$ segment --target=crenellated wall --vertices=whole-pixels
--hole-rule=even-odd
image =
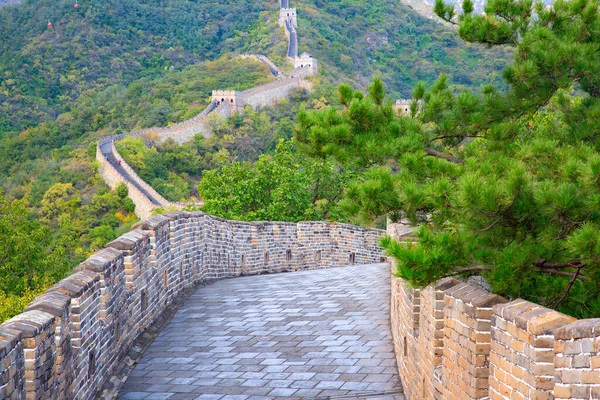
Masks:
[[[199,213],[176,212],[153,217],[136,224],[132,231],[118,238],[80,265],[72,275],[58,283],[32,302],[24,312],[0,325],[0,399],[91,399],[96,397],[118,363],[130,349],[134,341],[183,290],[197,283],[245,275],[337,267],[346,265],[381,262],[382,253],[377,241],[384,231],[342,224],[315,222],[290,223],[229,221]]]
[[[502,297],[452,278],[447,278],[422,289],[414,289],[403,279],[396,277],[396,267],[392,259],[391,323],[397,362],[406,397],[410,400],[436,399],[457,400],[483,399],[500,400],[600,399],[600,319],[577,320],[561,313],[521,299],[510,302]],[[394,224],[388,223],[388,235],[398,238],[401,231]]]

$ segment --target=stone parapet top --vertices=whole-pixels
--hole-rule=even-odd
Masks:
[[[24,311],[40,310],[57,317],[65,315],[71,302],[71,297],[58,291],[49,291],[51,292],[46,292],[34,299]]]
[[[461,301],[467,306],[460,310],[470,317],[478,317],[480,309],[491,309],[494,305],[508,302],[508,300],[498,295],[486,291],[466,283],[460,283],[444,291],[446,295]]]
[[[57,292],[62,293],[72,298],[80,297],[83,293],[93,287],[95,283],[100,280],[100,275],[95,272],[88,270],[82,270],[74,273],[68,277],[60,281],[48,289],[45,293],[52,292]]]
[[[514,322],[517,328],[536,335],[552,334],[556,328],[575,321],[576,319],[551,309],[546,308],[531,302],[522,299],[518,299],[511,302],[503,304],[498,304],[493,306],[494,313],[500,316],[507,321]]]
[[[557,329],[553,332],[556,339],[565,340],[572,340],[586,338],[595,338],[600,337],[600,318],[593,319],[589,319],[579,320],[570,324]],[[597,351],[600,352],[600,347]]]

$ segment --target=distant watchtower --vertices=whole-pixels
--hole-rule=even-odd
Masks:
[[[231,90],[214,90],[212,93],[212,101],[217,105],[225,104],[229,105],[232,112],[240,112],[244,108],[243,100],[239,92]]]
[[[397,99],[393,108],[401,114],[406,115],[410,115],[411,111],[411,106],[412,100],[410,99]]]
[[[306,69],[303,73],[304,76],[317,76],[318,72],[317,60],[307,53],[305,52],[294,60],[294,64],[295,72],[299,69]]]
[[[297,16],[296,9],[294,8],[281,8],[280,10],[279,25],[283,27],[284,27],[287,20],[291,20],[292,22],[293,27],[297,27]]]

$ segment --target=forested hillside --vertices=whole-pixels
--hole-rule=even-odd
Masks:
[[[0,275],[18,279],[0,282],[0,295],[6,296],[0,318],[18,310],[37,291],[54,282],[85,257],[126,230],[136,218],[124,191],[109,191],[96,173],[94,158],[96,140],[102,136],[183,121],[199,113],[209,101],[212,89],[246,89],[273,79],[266,67],[256,61],[236,59],[239,53],[264,53],[285,69],[291,69],[285,58],[287,44],[284,32],[277,24],[279,5],[275,0],[242,0],[208,1],[166,0],[149,2],[138,0],[79,1],[76,8],[73,0],[24,0],[16,4],[4,4],[0,9],[0,188],[0,204],[6,210],[0,223],[10,228],[4,237],[44,237],[34,263],[23,266],[18,257],[12,263],[0,263]],[[398,2],[376,0],[366,3],[356,0],[328,1],[301,0],[293,2],[300,12],[300,52],[309,50],[319,59],[322,75],[314,80],[316,91],[309,96],[302,92],[283,107],[222,121],[213,126],[216,135],[212,141],[197,141],[181,148],[166,144],[148,157],[146,176],[173,200],[196,194],[196,187],[204,171],[226,166],[234,171],[238,162],[248,169],[261,158],[257,171],[266,174],[286,160],[296,160],[304,176],[281,175],[278,191],[286,196],[285,185],[306,184],[306,191],[316,191],[315,196],[304,196],[297,212],[284,218],[339,218],[334,203],[337,197],[308,182],[331,167],[312,163],[282,143],[277,158],[261,157],[262,153],[273,153],[279,140],[291,138],[296,114],[301,107],[316,109],[336,103],[335,84],[349,81],[363,88],[374,74],[380,73],[390,89],[391,97],[406,96],[419,78],[431,83],[438,74],[446,71],[457,84],[477,87],[489,77],[498,84],[497,73],[506,62],[506,50],[492,51],[459,43],[456,32],[424,19]],[[277,216],[285,207],[285,198],[263,198],[271,211],[263,215],[233,208],[229,215],[247,219],[254,215]],[[214,192],[224,180],[220,171],[212,175],[213,186],[204,186],[205,193]],[[10,246],[0,258],[8,260],[20,250]],[[343,187],[344,174],[330,181],[332,187]],[[14,221],[39,221],[35,226]]]
[[[125,84],[144,76],[156,76],[204,60],[214,60],[226,52],[259,52],[276,55],[282,62],[286,47],[283,31],[276,25],[278,4],[274,1],[231,0],[217,2],[176,0],[155,2],[143,2],[136,0],[94,2],[82,1],[75,10],[72,0],[30,0],[15,6],[5,6],[0,11],[0,105],[0,131],[17,131],[45,120],[54,119],[82,94],[115,84]],[[376,71],[380,71],[393,94],[408,96],[411,88],[419,79],[431,82],[439,73],[446,72],[459,84],[478,86],[506,64],[506,54],[503,50],[488,51],[480,47],[468,46],[458,40],[456,32],[422,17],[401,3],[384,0],[365,2],[356,0],[328,1],[301,0],[294,5],[302,10],[300,51],[309,50],[321,61],[325,78],[340,81],[351,80],[365,84]]]
[[[46,120],[54,119],[62,112],[67,111],[72,103],[80,96],[114,84],[125,84],[145,76],[157,76],[199,61],[217,59],[226,49],[226,39],[240,31],[246,31],[265,8],[274,9],[273,2],[242,0],[189,2],[183,0],[146,2],[137,0],[81,1],[77,10],[72,0],[29,0],[15,6],[7,6],[0,9],[0,121],[0,135],[3,130],[19,130]]]
[[[418,81],[433,82],[441,73],[446,73],[453,84],[473,89],[490,82],[502,85],[502,71],[511,55],[507,48],[489,49],[481,45],[472,45],[461,40],[454,29],[420,15],[411,8],[399,1],[379,0],[345,0],[335,1],[313,0],[300,0],[293,3],[299,11],[300,52],[307,51],[319,60],[323,79],[330,83],[350,82],[364,89],[373,75],[379,73],[386,84],[390,95],[394,97],[409,97],[412,89]],[[274,58],[284,58],[287,47],[284,37],[270,34],[277,26],[276,14],[264,13],[261,19],[256,22],[249,33],[241,32],[230,40],[234,47],[255,52],[260,51]]]

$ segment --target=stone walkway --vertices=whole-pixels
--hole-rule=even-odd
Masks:
[[[377,264],[280,274],[243,277],[220,281],[198,289],[187,301],[150,346],[125,384],[118,398],[125,399],[262,399],[285,398],[320,399],[330,398],[367,399],[403,399],[393,349],[389,324],[389,264]]]

